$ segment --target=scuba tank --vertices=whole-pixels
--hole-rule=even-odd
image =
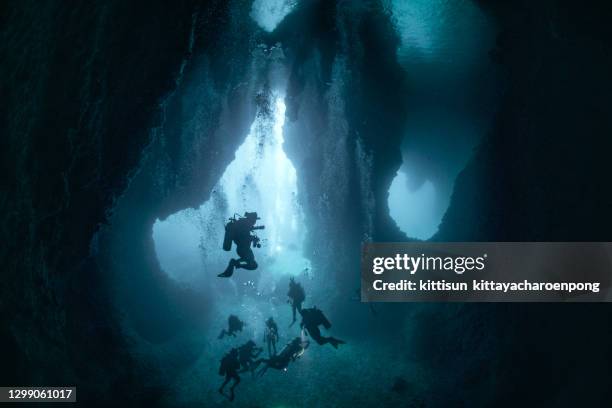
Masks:
[[[305,292],[301,284],[299,283],[297,283],[295,289],[295,293],[294,300],[299,303],[299,302],[303,302],[305,299]]]
[[[289,290],[287,295],[296,303],[304,302],[305,298],[305,294],[304,289],[300,283],[295,281],[293,277],[292,279],[291,277]]]
[[[223,244],[223,250],[226,251],[231,251],[235,228],[236,216],[229,218],[229,222],[225,225],[225,230]]]

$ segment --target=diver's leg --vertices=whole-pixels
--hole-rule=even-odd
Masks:
[[[258,268],[258,264],[257,263],[254,259],[250,260],[242,259],[241,257],[236,264],[236,269],[241,268],[247,270],[254,270]]]
[[[323,345],[329,343],[335,348],[337,348],[339,344],[345,344],[345,342],[339,339],[332,337],[327,337],[322,335],[318,326],[312,328],[308,328],[308,332],[313,339],[320,345]]]
[[[248,270],[255,270],[259,267],[258,266],[257,262],[254,259],[249,261],[241,268]]]
[[[224,387],[228,384],[231,378],[230,374],[226,374],[225,380],[221,386],[218,391],[221,393],[223,393],[223,391]]]
[[[345,344],[345,342],[339,339],[332,337],[326,337],[322,335],[318,326],[314,326],[316,327],[308,328],[308,332],[311,338],[313,338],[319,345],[323,345],[329,343],[336,349],[339,344]]]
[[[260,364],[266,361],[266,359],[261,358],[254,361],[252,367],[253,365],[253,373],[260,365]]]
[[[248,270],[253,270],[257,269],[258,265],[255,259],[254,254],[249,245],[246,247],[241,247],[237,249],[237,253],[240,257],[235,264],[236,268],[240,268]]]
[[[346,342],[342,340],[334,338],[335,337],[327,337],[326,339],[328,343],[330,343],[334,348],[338,348],[338,345],[342,344],[346,344]]]
[[[233,401],[235,396],[234,391],[234,390],[241,380],[239,375],[236,373],[235,372],[232,376],[234,380],[234,382],[232,385],[230,389],[230,395],[229,400],[232,401]]]
[[[227,333],[228,332],[224,329],[223,328],[219,336],[218,335],[218,339],[222,339]]]
[[[314,339],[319,345],[323,345],[327,343],[327,338],[323,337],[318,326],[317,326],[310,328],[310,327],[307,329],[308,333],[312,339]]]
[[[315,335],[314,336],[312,332],[310,332],[310,337],[312,337],[317,343],[318,344],[323,345],[328,343],[332,345],[334,348],[338,348],[339,343],[340,344],[345,344],[346,342],[342,340],[338,339],[334,337],[328,337],[322,336],[320,331],[319,331],[317,327],[317,334]]]
[[[292,302],[292,321],[289,327],[291,327],[296,321],[296,307],[295,302]]]
[[[230,259],[229,263],[224,272],[217,275],[219,277],[231,277],[233,274],[234,270],[237,266],[238,260],[234,259]]]
[[[268,366],[267,362],[262,369],[257,373],[257,377],[259,378],[263,376],[267,370],[269,366]]]

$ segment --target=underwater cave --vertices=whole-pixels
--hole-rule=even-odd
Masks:
[[[213,386],[200,387],[201,378],[214,377],[218,360],[228,345],[215,339],[232,313],[247,323],[237,340],[262,339],[265,319],[272,317],[279,324],[282,344],[301,331],[292,326],[286,298],[289,278],[294,277],[305,287],[307,305],[322,308],[333,325],[333,334],[349,341],[337,350],[314,346],[302,355],[299,367],[289,367],[281,380],[270,373],[253,384],[244,381],[241,392],[260,403],[303,403],[304,394],[291,396],[297,384],[307,382],[312,389],[326,387],[330,373],[349,365],[352,369],[336,381],[379,383],[381,390],[389,380],[371,371],[372,360],[383,358],[392,376],[404,376],[405,367],[394,363],[393,347],[407,340],[384,330],[397,312],[381,316],[377,309],[358,303],[358,255],[362,236],[375,239],[382,226],[395,229],[397,236],[426,239],[434,235],[448,205],[454,179],[479,138],[462,134],[461,122],[475,122],[467,107],[461,116],[456,112],[455,125],[442,130],[436,120],[450,108],[429,102],[430,92],[410,86],[410,75],[420,75],[420,81],[445,83],[444,104],[484,104],[487,96],[471,93],[463,83],[470,75],[495,69],[476,52],[466,53],[463,59],[431,74],[431,67],[442,65],[449,48],[428,49],[428,64],[401,60],[402,50],[410,45],[397,40],[396,30],[405,12],[397,4],[357,17],[358,9],[337,10],[333,21],[328,19],[330,11],[321,4],[269,11],[255,1],[248,18],[256,24],[251,35],[257,37],[258,27],[269,33],[239,55],[245,61],[226,75],[225,93],[210,79],[211,59],[194,53],[178,81],[178,87],[165,100],[163,120],[153,131],[153,141],[126,193],[118,200],[110,226],[100,236],[102,258],[112,259],[110,266],[120,278],[116,303],[125,313],[126,324],[135,330],[134,352],[162,366],[176,366],[177,354],[191,369],[174,373],[171,386],[186,390],[184,402],[200,398],[223,402]],[[262,246],[253,250],[259,267],[254,271],[237,269],[230,279],[218,278],[234,253],[220,250],[227,219],[255,210],[266,229],[258,232]],[[297,39],[294,35],[326,14],[329,24],[359,35],[361,24],[369,24],[365,53],[341,38],[320,40],[315,36]],[[164,357],[137,344],[143,340],[164,345]],[[282,381],[287,391],[273,396],[264,391]],[[366,352],[380,342],[389,342],[376,357]],[[366,53],[386,54],[373,68]],[[445,38],[456,34],[437,26],[435,35]],[[389,99],[380,92],[386,88],[397,92]],[[414,323],[409,320],[398,329],[401,334]],[[381,132],[395,136],[382,141],[376,136]],[[430,157],[429,161],[405,162],[416,157]],[[415,108],[422,120],[409,121]],[[363,394],[359,397],[374,402],[377,396]],[[362,356],[358,366],[351,361],[354,355]],[[374,123],[362,123],[359,117],[370,117]],[[143,202],[153,203],[143,214]],[[408,171],[424,180],[409,179]],[[134,298],[133,290],[148,293]],[[316,393],[311,396],[313,405],[320,397]],[[133,212],[140,211],[140,220],[134,219]]]
[[[274,291],[277,277],[285,275],[296,275],[310,271],[310,262],[302,256],[302,247],[307,230],[302,210],[298,200],[297,177],[295,169],[283,150],[283,128],[286,107],[282,96],[273,93],[260,99],[261,104],[248,134],[236,152],[234,160],[227,166],[211,194],[210,198],[197,209],[187,209],[171,215],[163,221],[157,220],[152,228],[156,252],[161,268],[173,279],[193,286],[198,281],[208,281],[215,275],[210,272],[225,269],[229,253],[219,252],[219,242],[223,241],[225,222],[236,214],[241,215],[248,211],[256,211],[265,224],[263,247],[259,254],[261,268],[267,272],[261,276],[257,271],[245,274],[253,279],[255,274],[260,281],[258,291]]]
[[[219,360],[229,348],[251,339],[261,343],[266,319],[273,316],[280,329],[279,348],[300,334],[299,322],[292,326],[286,290],[292,277],[304,285],[307,307],[320,307],[333,325],[329,332],[347,342],[338,348],[310,346],[296,364],[254,380],[246,373],[236,392],[235,406],[428,406],[520,406],[525,400],[512,383],[528,396],[550,392],[553,402],[601,401],[601,391],[579,394],[557,386],[574,382],[587,391],[608,383],[609,369],[593,350],[609,349],[609,315],[586,304],[568,311],[556,305],[454,304],[363,304],[359,299],[361,243],[375,241],[491,241],[609,239],[607,185],[610,121],[607,115],[610,60],[598,45],[584,41],[583,31],[602,39],[610,24],[576,4],[483,2],[478,0],[362,1],[232,0],[175,4],[153,1],[145,8],[134,4],[101,3],[94,7],[19,3],[3,28],[0,44],[11,58],[4,78],[27,86],[12,87],[0,109],[0,123],[11,143],[2,151],[14,180],[5,187],[14,199],[4,199],[3,255],[8,283],[0,296],[4,316],[19,316],[18,323],[5,319],[0,329],[12,371],[3,374],[2,384],[77,383],[84,403],[108,406],[117,395],[134,406],[229,406],[220,392]],[[256,270],[237,269],[231,278],[218,278],[236,252],[221,250],[227,219],[253,211],[259,215],[261,248],[252,248],[259,266]],[[246,325],[236,338],[218,340],[230,314],[239,315]],[[568,370],[556,356],[571,346],[578,349],[571,357],[576,370]],[[594,149],[576,144],[575,135],[588,131]],[[581,372],[598,372],[597,380],[587,384]],[[597,327],[595,336],[580,336],[591,324]],[[590,71],[580,58],[599,62]],[[580,85],[567,85],[568,77],[580,78]],[[576,17],[580,31],[566,25]],[[579,197],[599,197],[587,203]]]

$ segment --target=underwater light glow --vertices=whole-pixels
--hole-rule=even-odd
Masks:
[[[184,210],[154,224],[153,235],[158,259],[163,270],[171,277],[181,282],[192,283],[201,279],[211,279],[224,270],[230,258],[236,257],[234,245],[231,253],[221,249],[225,222],[235,213],[242,215],[247,211],[256,211],[260,218],[258,225],[265,225],[265,230],[257,232],[262,240],[262,248],[253,248],[259,266],[258,271],[262,271],[259,283],[260,289],[273,287],[275,279],[284,274],[297,275],[310,266],[310,262],[301,255],[302,247],[306,231],[303,214],[297,200],[297,177],[295,168],[283,150],[283,129],[286,109],[283,97],[273,94],[269,98],[269,107],[261,105],[244,143],[236,151],[234,160],[227,167],[208,200],[196,210]],[[235,274],[253,273],[238,269]]]
[[[271,33],[283,19],[293,10],[297,3],[297,0],[254,0],[250,15],[253,20],[263,29]]]
[[[424,240],[431,238],[438,230],[439,224],[444,214],[444,210],[440,210],[437,193],[434,185],[431,181],[427,180],[419,187],[415,190],[409,189],[409,176],[400,168],[389,189],[388,205],[389,205],[390,216],[394,219],[400,230],[405,233],[408,237]]]

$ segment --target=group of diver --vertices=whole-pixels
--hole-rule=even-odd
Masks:
[[[301,335],[294,338],[278,353],[276,346],[279,339],[279,332],[277,324],[272,317],[266,319],[263,339],[268,348],[268,358],[258,358],[263,351],[263,347],[258,347],[254,341],[250,340],[237,348],[233,348],[222,357],[218,373],[226,378],[218,391],[226,396],[231,402],[234,398],[234,390],[241,380],[239,373],[250,372],[254,379],[263,376],[269,368],[280,370],[286,370],[290,363],[296,361],[308,347],[310,343],[305,336],[310,336],[318,345],[330,344],[335,348],[346,342],[330,336],[323,336],[319,326],[324,326],[328,331],[332,325],[319,308],[303,308],[302,305],[306,298],[304,287],[292,277],[289,282],[288,301],[292,310],[292,321],[289,328],[296,322],[297,312],[301,317]],[[236,251],[239,258],[230,260],[226,270],[218,277],[231,277],[236,269],[254,270],[258,266],[251,247],[261,247],[260,240],[252,231],[264,229],[264,226],[255,226],[258,219],[257,212],[246,212],[244,217],[232,217],[225,227],[225,235],[223,245],[224,250],[231,251],[232,243],[236,243]],[[228,328],[222,330],[218,338],[222,339],[227,336],[235,337],[237,332],[241,332],[246,324],[236,316],[231,314],[228,319]],[[233,381],[228,396],[223,392],[229,381]]]

